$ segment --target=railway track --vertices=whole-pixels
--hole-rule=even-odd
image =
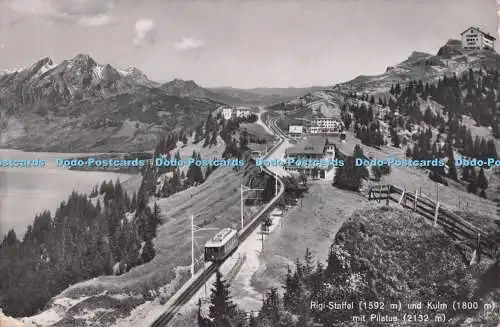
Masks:
[[[217,271],[218,264],[213,263],[195,279],[186,283],[169,301],[170,303],[166,302],[168,307],[165,312],[152,323],[149,327],[166,327],[179,311],[196,293],[210,278]],[[278,176],[278,181],[280,185],[279,193],[252,218],[251,222],[246,225],[238,234],[240,244],[245,240],[258,225],[260,219],[274,204],[281,196],[284,192],[284,183]],[[284,137],[278,134],[280,141],[269,150],[265,157],[269,157],[284,141]],[[263,171],[274,178],[275,174],[264,166]],[[276,130],[272,129],[275,132],[276,134]],[[223,263],[222,261],[219,265]]]
[[[175,316],[178,311],[195,295],[198,290],[210,277],[216,270],[217,265],[212,263],[209,268],[204,271],[201,276],[186,288],[172,303],[169,307],[150,327],[162,327],[167,325]]]

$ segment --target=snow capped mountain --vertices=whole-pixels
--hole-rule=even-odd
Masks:
[[[158,84],[151,81],[142,72],[135,68],[118,70],[108,64],[98,64],[89,54],[81,54],[56,64],[49,58],[43,58],[27,68],[4,73],[0,75],[0,123],[8,127],[0,131],[0,142],[2,146],[24,149],[54,149],[68,151],[98,149],[107,150],[148,148],[156,142],[156,135],[167,128],[172,129],[181,126],[187,128],[207,116],[210,111],[216,109],[218,104],[206,98],[181,97],[170,94],[160,88]],[[116,135],[116,140],[110,140]]]
[[[7,105],[11,102],[19,108],[19,97],[23,106],[35,105],[37,107],[56,104],[67,105],[71,103],[87,99],[105,98],[116,94],[129,92],[133,89],[156,86],[143,73],[134,68],[128,70],[127,74],[123,74],[108,64],[104,65],[98,64],[89,54],[81,54],[69,59],[55,65],[51,58],[43,58],[26,69],[6,73],[0,76],[0,91],[5,98]]]
[[[125,69],[118,69],[118,71],[122,77],[131,81],[135,81],[136,83],[151,87],[156,87],[160,85],[159,83],[149,80],[149,78],[142,72],[136,68],[134,67],[129,67]]]

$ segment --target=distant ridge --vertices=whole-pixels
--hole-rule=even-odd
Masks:
[[[26,68],[7,71],[0,74],[0,94],[2,95],[0,105],[0,146],[26,150],[63,151],[67,152],[148,150],[153,147],[159,134],[181,128],[192,129],[218,107],[221,103],[205,98],[172,95],[167,92],[136,68],[117,69],[108,64],[99,64],[88,54],[79,54],[56,65],[50,57],[43,58]]]

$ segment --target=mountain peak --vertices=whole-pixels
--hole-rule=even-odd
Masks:
[[[44,65],[52,65],[54,64],[52,59],[49,57],[45,57],[41,59],[38,62],[38,63],[42,63]]]
[[[194,85],[192,84],[197,85],[195,81],[193,80],[185,80],[176,78],[170,82],[166,82],[169,83],[181,84],[185,84],[190,85],[188,84]]]
[[[169,82],[167,82],[163,84],[165,88],[172,89],[187,89],[191,90],[201,88],[195,81],[191,80],[184,80],[176,78],[175,79]]]
[[[78,54],[74,57],[72,58],[75,60],[87,60],[92,59],[90,55],[89,54],[85,54],[82,53]]]
[[[77,55],[71,59],[70,60],[71,62],[78,63],[82,63],[87,64],[92,66],[97,65],[97,62],[88,54],[79,54]]]
[[[453,39],[449,39],[445,45],[440,48],[437,54],[437,55],[442,57],[445,58],[450,58],[455,55],[460,55],[464,54],[464,50],[462,46],[462,42],[459,40]]]

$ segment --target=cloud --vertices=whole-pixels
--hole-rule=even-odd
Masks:
[[[153,20],[143,18],[136,21],[134,28],[134,38],[133,42],[134,46],[139,47],[145,47],[154,44],[156,40],[157,34],[157,30],[156,25]]]
[[[108,25],[112,20],[110,16],[102,14],[98,14],[100,15],[92,16],[85,16],[81,18],[80,18],[78,22],[82,25],[89,26],[99,26]]]
[[[108,14],[113,7],[114,0],[10,0],[7,4],[8,8],[19,14],[26,16],[30,16],[40,18],[46,20],[50,23],[77,23],[86,26],[100,26],[108,24],[112,22],[111,18]]]
[[[181,39],[181,41],[174,44],[175,49],[176,49],[180,51],[189,51],[201,48],[205,46],[205,42],[202,41],[191,37],[186,37]]]

